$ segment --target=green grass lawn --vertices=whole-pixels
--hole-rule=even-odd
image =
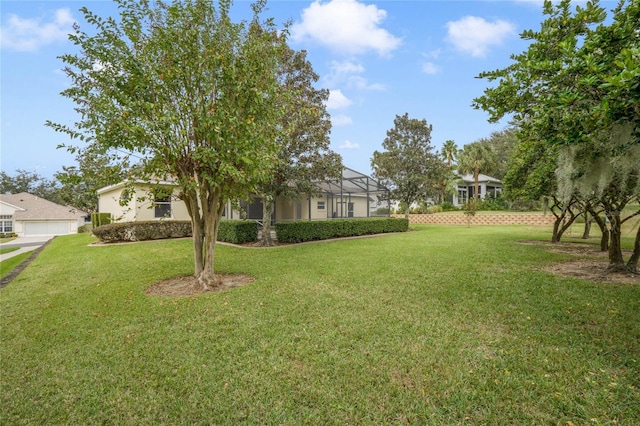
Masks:
[[[470,227],[423,226],[402,234],[263,249],[217,246],[217,272],[250,274],[256,282],[233,290],[182,298],[164,298],[145,295],[144,289],[160,279],[193,272],[190,240],[162,241],[88,248],[91,236],[83,234],[55,238],[36,260],[0,293],[1,332],[0,359],[0,424],[338,424],[640,424],[640,285],[606,284],[555,276],[540,268],[575,256],[550,252],[543,246],[517,244],[518,239],[548,239],[550,230],[521,227]]]
[[[2,278],[9,274],[11,271],[19,265],[31,255],[33,251],[22,253],[15,256],[9,258],[1,262],[0,263],[0,278]]]
[[[19,247],[9,247],[5,248],[0,248],[0,254],[4,254],[9,253],[11,252],[19,249]]]

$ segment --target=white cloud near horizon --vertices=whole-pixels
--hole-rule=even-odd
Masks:
[[[333,126],[346,126],[351,125],[353,121],[351,117],[343,114],[338,114],[336,115],[331,115],[331,121]]]
[[[485,57],[492,46],[501,45],[505,39],[516,34],[515,26],[509,22],[501,20],[497,20],[490,22],[482,18],[473,16],[466,16],[456,21],[451,21],[446,24],[448,30],[448,34],[446,40],[452,44],[459,51],[470,54],[474,57]]]
[[[38,18],[22,18],[14,14],[9,15],[7,22],[3,24],[0,30],[0,45],[3,50],[5,49],[22,52],[36,52],[43,46],[54,43],[67,40],[69,34],[73,32],[73,25],[75,21],[68,8],[62,8],[55,11],[50,21],[46,22]]]
[[[329,98],[326,105],[328,109],[343,109],[351,105],[352,101],[344,95],[340,89],[330,90]]]
[[[291,30],[292,38],[296,41],[310,39],[326,46],[334,51],[351,55],[365,53],[371,50],[375,51],[381,56],[386,56],[401,44],[401,39],[394,36],[379,25],[385,20],[387,12],[372,4],[367,5],[356,0],[331,0],[325,3],[317,0],[302,11],[302,21],[293,24]]]
[[[360,145],[358,143],[354,143],[348,140],[345,140],[339,147],[340,149],[347,150],[356,149],[360,149]]]

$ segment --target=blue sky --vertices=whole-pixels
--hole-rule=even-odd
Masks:
[[[509,55],[526,50],[526,43],[518,36],[525,29],[538,29],[542,18],[542,1],[361,1],[357,0],[281,1],[270,0],[266,14],[280,23],[291,20],[291,47],[305,50],[320,78],[318,85],[332,91],[327,107],[332,119],[331,148],[343,156],[345,166],[370,174],[372,153],[379,149],[395,116],[407,113],[413,118],[425,119],[433,126],[432,143],[439,150],[445,140],[452,139],[461,147],[504,127],[507,123],[491,124],[487,122],[488,115],[471,107],[472,99],[482,94],[489,82],[475,78],[480,72],[504,67],[510,63]],[[74,156],[56,146],[70,142],[67,136],[44,126],[46,120],[68,124],[75,121],[74,105],[58,94],[70,84],[61,70],[60,54],[74,52],[74,46],[66,39],[75,21],[88,31],[90,27],[82,18],[79,8],[85,6],[103,16],[118,16],[115,4],[105,1],[3,1],[0,6],[1,113],[0,158],[2,170],[13,176],[16,169],[26,169],[50,178],[65,165],[74,165]],[[249,17],[250,1],[235,1],[233,12],[239,19]]]

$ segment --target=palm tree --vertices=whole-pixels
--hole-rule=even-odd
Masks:
[[[479,175],[481,171],[488,172],[495,166],[495,161],[493,152],[487,144],[480,142],[475,142],[462,147],[464,148],[458,152],[458,172],[462,174],[472,173],[474,177],[474,199],[477,201],[479,193],[478,194],[479,184]]]
[[[458,151],[457,146],[453,140],[447,140],[443,145],[441,152],[444,161],[446,161],[449,168],[451,168],[452,163],[456,158]]]

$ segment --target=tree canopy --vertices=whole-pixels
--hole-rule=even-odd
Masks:
[[[479,76],[499,83],[493,87],[486,89],[484,95],[474,100],[474,105],[489,112],[493,122],[511,113],[520,126],[519,136],[526,144],[536,140],[546,144],[559,156],[557,174],[559,194],[566,201],[582,191],[595,192],[609,219],[612,241],[609,252],[610,269],[621,269],[624,265],[619,245],[620,224],[629,218],[621,218],[621,212],[629,201],[640,196],[638,181],[640,170],[637,148],[640,143],[640,35],[637,24],[640,20],[640,3],[636,0],[621,0],[613,11],[612,22],[606,24],[607,12],[594,0],[573,9],[569,0],[564,0],[557,4],[545,0],[543,11],[546,17],[539,31],[528,30],[521,37],[532,42],[524,53],[511,56],[514,62],[506,68],[483,73]],[[640,245],[636,244],[636,251],[626,267],[636,271]]]
[[[447,166],[437,154],[431,142],[432,125],[428,125],[426,119],[421,119],[410,118],[406,112],[403,116],[396,115],[393,128],[387,131],[387,135],[382,144],[384,151],[375,151],[371,160],[374,177],[391,190],[391,198],[409,206],[416,201],[422,201],[438,193],[438,183],[446,179]],[[409,209],[405,211],[407,218]]]
[[[342,166],[341,157],[329,148],[330,138],[331,122],[325,106],[330,92],[325,89],[316,89],[314,85],[319,77],[314,71],[311,64],[306,58],[306,51],[298,51],[285,47],[281,53],[278,75],[282,88],[278,102],[284,113],[279,129],[275,136],[278,147],[277,160],[269,179],[260,184],[257,191],[263,199],[263,223],[261,244],[267,246],[274,245],[271,239],[270,224],[276,197],[298,198],[303,194],[310,196],[317,191],[317,182],[324,180],[339,180],[342,175]]]
[[[254,17],[248,22],[233,23],[230,16],[231,0],[221,0],[217,6],[212,1],[188,0],[169,4],[163,1],[149,2],[117,0],[120,13],[119,19],[100,17],[85,8],[81,9],[87,22],[94,28],[91,35],[78,27],[70,38],[80,49],[80,53],[61,56],[72,84],[62,94],[76,103],[80,118],[74,127],[48,122],[54,129],[95,144],[105,150],[115,148],[141,156],[141,171],[150,179],[174,179],[190,214],[193,228],[195,275],[201,285],[208,287],[220,283],[214,272],[214,250],[218,227],[226,201],[243,197],[269,178],[277,159],[278,145],[275,136],[278,132],[283,112],[278,102],[280,86],[278,79],[279,60],[286,45],[286,31],[279,31],[272,20],[261,20],[260,16],[265,2],[253,5]]]

